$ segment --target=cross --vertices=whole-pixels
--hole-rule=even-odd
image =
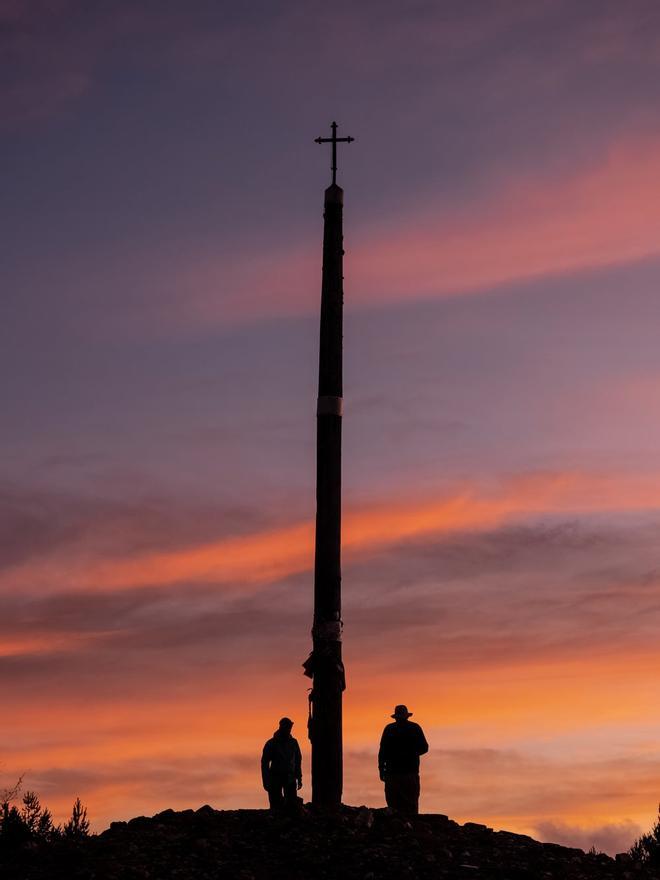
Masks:
[[[337,158],[336,145],[340,142],[345,142],[349,143],[355,140],[351,137],[337,138],[337,124],[334,120],[331,125],[332,131],[332,137],[328,138],[317,137],[314,142],[321,144],[327,142],[332,144],[332,184],[336,185]]]

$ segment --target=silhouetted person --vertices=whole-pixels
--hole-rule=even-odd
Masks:
[[[389,808],[411,815],[416,815],[419,811],[420,779],[419,774],[419,757],[428,752],[429,747],[421,727],[417,724],[408,720],[412,715],[405,705],[397,705],[392,716],[396,720],[384,728],[381,739],[378,760],[380,778],[385,784],[385,797]]]
[[[280,720],[278,729],[266,743],[263,750],[261,762],[262,777],[264,789],[268,792],[270,808],[274,811],[281,808],[292,809],[297,808],[297,790],[302,787],[302,757],[298,741],[290,735],[293,721],[285,717]]]

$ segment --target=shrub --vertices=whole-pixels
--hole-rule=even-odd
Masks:
[[[650,832],[644,834],[634,843],[629,852],[632,858],[649,866],[660,867],[660,804],[658,810],[658,817]]]
[[[20,811],[20,817],[29,835],[43,839],[49,839],[58,832],[52,821],[52,815],[46,807],[42,809],[39,798],[35,792],[27,791],[24,795],[22,801],[23,805]]]
[[[0,843],[7,847],[21,846],[29,842],[48,842],[62,838],[72,841],[76,841],[89,836],[89,823],[86,810],[78,797],[73,805],[71,817],[63,826],[54,826],[51,811],[42,807],[38,795],[32,791],[26,791],[21,800],[20,808],[11,802],[18,797],[21,786],[21,780],[12,788],[0,793]]]
[[[72,811],[72,815],[68,822],[64,824],[63,834],[66,838],[76,840],[89,836],[89,822],[87,818],[87,810],[82,804],[79,798],[76,798]]]

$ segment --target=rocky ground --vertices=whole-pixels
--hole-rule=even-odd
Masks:
[[[469,823],[461,826],[442,815],[423,815],[408,821],[382,810],[344,807],[338,816],[317,815],[305,807],[297,817],[273,816],[261,810],[218,811],[206,805],[196,811],[166,811],[151,818],[141,817],[113,824],[107,831],[74,844],[67,843],[33,846],[0,855],[0,877],[4,880],[199,880],[385,880],[463,878],[487,880],[643,880],[660,877],[627,858],[587,854],[583,851],[535,841],[528,837]]]

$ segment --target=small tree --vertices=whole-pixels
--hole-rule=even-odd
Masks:
[[[20,811],[21,817],[24,824],[29,832],[35,833],[37,828],[41,811],[41,807],[39,799],[36,793],[32,791],[27,791],[23,796],[22,801],[23,805]]]
[[[24,795],[22,801],[23,805],[20,814],[22,820],[27,830],[31,836],[43,839],[49,839],[58,833],[58,829],[53,825],[51,812],[46,808],[42,808],[40,802],[38,795],[32,791],[27,791]]]
[[[31,835],[22,818],[21,814],[16,806],[6,802],[2,804],[2,820],[0,826],[0,841],[9,847],[17,846],[21,845],[30,839]]]
[[[14,786],[0,790],[0,840],[10,846],[24,841],[30,837],[29,832],[18,809],[12,802],[18,797],[22,784],[22,775]]]
[[[22,783],[22,778],[10,789],[0,790],[0,843],[6,847],[23,846],[26,842],[51,841],[63,837],[75,841],[89,836],[90,826],[87,816],[87,811],[78,797],[73,805],[71,817],[63,826],[54,826],[50,810],[42,807],[38,795],[32,791],[26,791],[21,800],[20,809],[13,801],[18,799]]]
[[[80,798],[76,798],[73,806],[71,818],[64,824],[63,833],[66,838],[77,840],[89,835],[89,822],[87,818],[87,810],[81,803]]]
[[[644,834],[634,843],[629,852],[632,858],[649,866],[660,867],[660,804],[658,810],[658,817],[650,832]]]

